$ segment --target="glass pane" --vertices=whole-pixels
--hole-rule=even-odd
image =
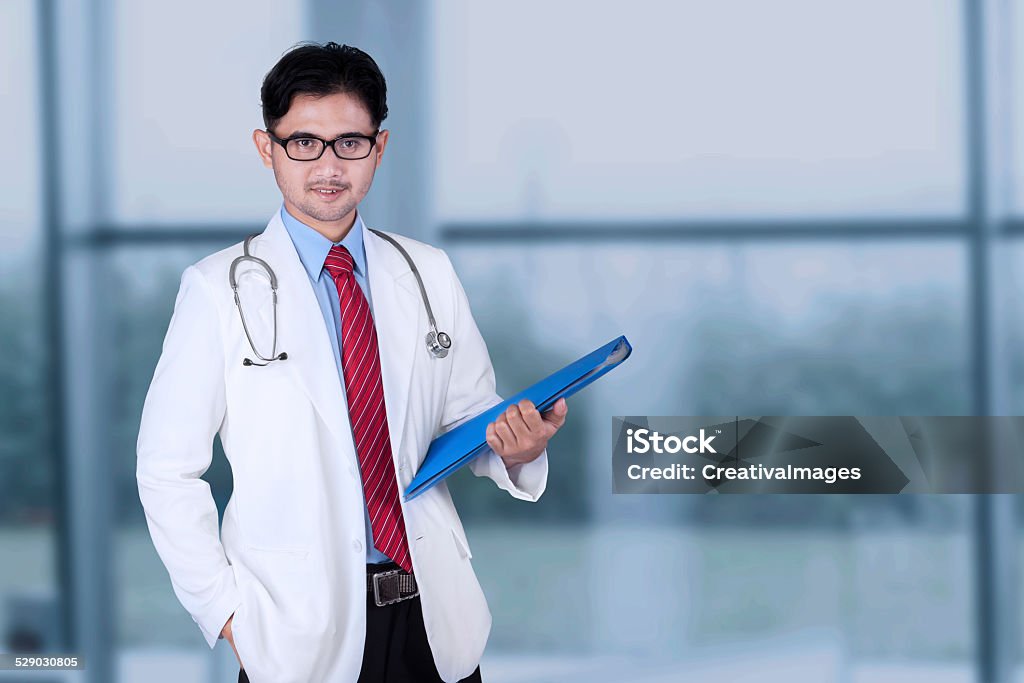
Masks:
[[[1020,214],[1024,211],[1024,137],[1021,126],[1021,117],[1024,112],[1024,10],[1019,3],[997,3],[992,6],[1007,27],[1004,34],[1009,36],[1007,55],[999,54],[1009,63],[999,63],[1004,67],[1007,78],[997,84],[1005,88],[996,91],[1004,99],[996,113],[1003,115],[994,128],[995,134],[1001,136],[997,141],[1003,144],[992,146],[1001,170],[1008,167],[1006,177],[993,178],[1005,183],[1006,192],[1004,196],[1011,211]],[[999,27],[1003,28],[1004,24],[1000,22]]]
[[[718,681],[901,683],[908,681],[974,682],[974,614],[971,503],[969,496],[823,496],[801,497],[802,520],[815,517],[824,498],[841,498],[846,513],[837,522],[811,530],[795,525],[709,524],[695,517],[667,525],[633,520],[623,514],[605,523],[573,528],[495,526],[468,527],[475,567],[495,618],[481,670],[509,681],[549,680],[658,683],[681,680]],[[737,503],[734,498],[702,497],[695,506],[712,517]],[[748,496],[750,505],[772,517],[782,500],[776,496]],[[559,495],[560,489],[550,489],[544,496]],[[942,628],[920,628],[929,622]]]
[[[637,414],[967,414],[969,408],[964,249],[953,241],[887,244],[852,242],[726,245],[637,241],[630,243],[458,246],[449,249],[486,339],[497,348],[522,346],[523,371],[499,379],[511,393],[521,373],[537,379],[559,366],[556,359],[572,360],[623,333],[635,348],[633,358],[579,395],[580,402]]]
[[[624,10],[620,3],[547,3],[537,0],[514,3],[478,3],[463,1],[435,3],[435,148],[437,213],[440,220],[666,219],[692,217],[951,215],[961,212],[964,204],[963,97],[960,3],[954,0],[838,3],[796,0],[766,3],[641,0]]]
[[[162,671],[168,680],[228,680],[238,672],[230,646],[210,653],[196,624],[177,600],[166,570],[150,538],[138,492],[136,478],[136,447],[143,404],[169,323],[182,272],[188,265],[228,244],[200,244],[192,246],[125,247],[104,254],[105,290],[113,294],[107,299],[110,341],[119,349],[112,371],[109,408],[104,414],[106,432],[110,434],[112,473],[117,483],[114,570],[115,602],[119,611],[116,623],[122,680],[131,681],[142,675],[151,678],[154,667]],[[231,469],[216,438],[212,465],[202,478],[208,482],[221,515],[232,490]]]
[[[570,400],[570,418],[582,431],[550,444],[551,471],[547,491],[536,505],[511,504],[492,514],[500,494],[466,477],[454,492],[474,550],[474,562],[495,616],[486,662],[490,672],[514,673],[557,666],[564,680],[671,680],[683,668],[697,680],[898,680],[907,673],[970,682],[973,652],[971,610],[970,501],[967,497],[781,496],[612,496],[608,428],[613,414],[965,414],[969,411],[964,252],[955,242],[710,245],[643,242],[592,245],[547,242],[542,245],[456,245],[449,249],[494,360],[501,394],[510,393],[622,333],[635,347],[631,359]],[[543,519],[545,506],[568,508],[567,522]],[[582,514],[560,500],[583,491]],[[940,630],[914,628],[917,623],[949,623]]]
[[[1002,383],[1001,389],[1006,401],[1004,413],[1012,415],[1024,415],[1024,314],[1020,306],[1020,292],[1024,290],[1024,241],[1018,237],[996,242],[994,263],[1002,276],[997,281],[998,287],[995,292],[998,303],[993,310],[1000,316],[1004,324],[1004,334],[997,347],[1004,356],[996,359],[996,368],[1006,368],[1006,373],[996,372],[996,381]]]
[[[261,229],[280,201],[271,170],[263,167],[250,137],[253,129],[263,127],[259,92],[263,77],[281,53],[301,38],[305,6],[301,0],[244,2],[240,0],[214,3],[191,0],[173,3],[140,3],[123,0],[116,2],[112,115],[114,218],[119,223],[200,222],[252,222]],[[182,38],[187,36],[187,49],[183,48]]]
[[[5,65],[0,80],[0,99],[5,104],[0,109],[0,128],[16,136],[16,140],[0,145],[0,162],[6,170],[0,189],[0,237],[3,241],[3,248],[0,252],[0,277],[22,283],[26,282],[5,267],[18,261],[24,267],[30,260],[38,256],[39,229],[41,196],[39,179],[42,157],[40,146],[37,78],[35,3],[27,0],[14,0],[0,3],[0,64]]]
[[[41,269],[40,154],[31,152],[40,148],[37,78],[35,3],[21,0],[0,3],[0,63],[19,67],[5,69],[0,81],[0,129],[16,134],[19,144],[0,145],[0,164],[6,169],[0,189],[0,238],[4,246],[0,253],[0,349],[0,387],[4,387],[0,410],[0,580],[0,653],[63,652],[60,636],[61,595],[57,570],[55,527],[57,512],[54,496],[54,444],[53,397],[50,383],[51,347],[46,324],[45,272]]]
[[[570,400],[573,422],[582,427],[552,449],[561,467],[551,469],[551,487],[564,493],[527,510],[473,485],[459,486],[459,502],[482,518],[535,519],[547,505],[570,519],[628,511],[649,519],[675,519],[678,497],[654,499],[607,495],[611,490],[608,435],[611,415],[834,414],[969,414],[970,406],[964,250],[953,242],[886,245],[850,243],[726,246],[669,243],[581,245],[548,242],[542,245],[456,246],[450,250],[495,363],[499,393],[507,396],[623,333],[635,348],[630,360]],[[571,498],[579,493],[581,476],[592,478],[585,508]],[[728,512],[744,519],[763,519],[760,512],[737,505]]]

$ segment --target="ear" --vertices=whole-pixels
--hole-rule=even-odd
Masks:
[[[252,138],[258,152],[266,168],[273,168],[272,146],[274,144],[265,130],[259,129],[255,129],[252,134]]]
[[[377,141],[375,145],[375,169],[380,166],[384,152],[389,136],[389,131],[386,129],[382,129],[377,136]]]

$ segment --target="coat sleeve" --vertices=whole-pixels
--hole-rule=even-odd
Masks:
[[[144,403],[137,445],[137,482],[148,528],[157,551],[168,572],[176,596],[200,628],[210,648],[215,646],[223,626],[241,602],[235,576],[220,540],[218,512],[208,484],[200,478],[211,465],[213,440],[225,417],[224,363],[219,319],[207,280],[195,266],[189,266],[183,273],[172,316],[159,359]]]
[[[441,434],[459,425],[504,400],[497,394],[494,371],[486,345],[472,315],[467,295],[446,253],[441,250],[451,283],[454,311],[452,341],[452,365],[442,415]],[[548,459],[546,448],[536,460],[507,468],[499,455],[488,446],[485,451],[469,463],[472,471],[478,477],[486,476],[515,498],[532,502],[536,502],[545,490],[548,474]]]

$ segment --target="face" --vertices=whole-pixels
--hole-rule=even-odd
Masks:
[[[380,165],[388,137],[388,130],[380,131],[370,155],[362,160],[341,160],[329,146],[318,160],[298,161],[290,159],[282,146],[272,141],[264,130],[258,129],[253,132],[253,139],[265,166],[272,168],[287,209],[290,213],[334,241],[339,241],[354,223],[356,207],[370,189],[376,168]],[[328,141],[346,133],[373,134],[374,128],[368,112],[358,97],[344,92],[321,97],[299,95],[294,98],[287,113],[270,131],[284,140],[298,133],[310,134]]]

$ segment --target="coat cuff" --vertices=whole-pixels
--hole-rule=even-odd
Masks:
[[[500,456],[488,447],[483,454],[471,461],[470,466],[475,476],[485,476],[492,479],[499,487],[518,499],[536,503],[545,490],[548,476],[548,460],[546,448],[536,460],[507,468]]]
[[[209,647],[213,649],[221,636],[221,631],[228,620],[241,604],[241,595],[236,583],[233,568],[229,564],[222,570],[224,574],[222,580],[224,586],[219,595],[199,614],[192,614],[192,618],[200,628]]]

